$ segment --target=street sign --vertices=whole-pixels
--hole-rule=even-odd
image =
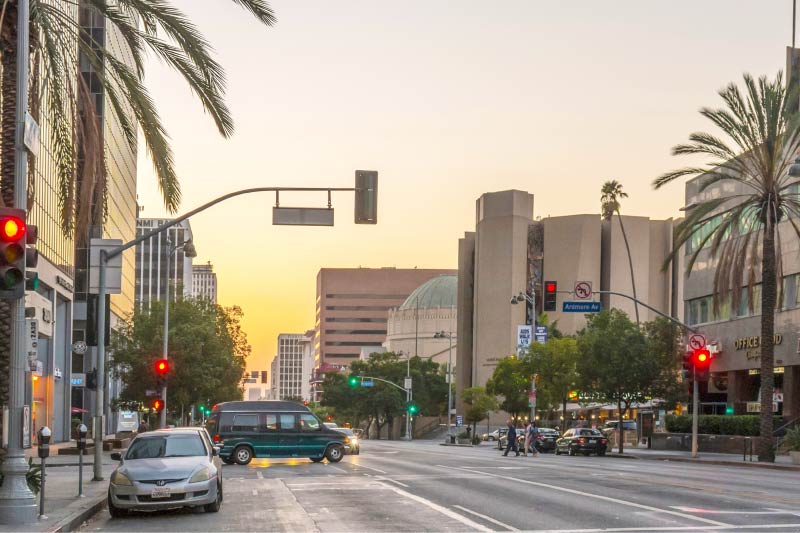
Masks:
[[[518,325],[518,340],[517,344],[518,348],[526,348],[530,345],[531,341],[532,333],[532,326],[528,325]]]
[[[575,284],[573,293],[574,297],[579,300],[590,300],[592,296],[592,285],[591,281],[579,281]]]
[[[334,226],[334,212],[333,208],[308,208],[286,207],[273,207],[273,225],[317,226]]]
[[[542,344],[545,344],[548,338],[548,330],[547,326],[535,326],[535,341]]]
[[[374,386],[374,382],[372,381],[362,381],[361,384],[362,387],[372,387]]]
[[[38,342],[39,338],[38,319],[25,319],[26,339],[25,337],[26,345],[25,349],[30,369],[35,369],[35,364],[38,358]]]
[[[22,447],[26,449],[31,448],[32,445],[31,440],[31,426],[32,422],[31,417],[31,410],[30,405],[23,405],[23,420],[21,421],[23,425],[22,430]]]
[[[459,427],[463,426],[463,416],[459,415],[457,415],[456,418],[456,427]]]
[[[145,391],[145,395],[148,397],[153,397],[158,396],[160,395],[160,391],[149,389]]]
[[[600,302],[563,302],[562,312],[589,313],[597,313],[601,311],[601,306]]]
[[[408,390],[412,389],[412,378],[410,377],[406,377],[404,383],[404,387],[407,391]]]
[[[689,337],[689,343],[688,341],[689,348],[693,350],[697,350],[702,349],[706,347],[707,341],[705,336],[701,334],[694,334]]]
[[[108,252],[123,244],[122,240],[118,239],[91,239],[90,243],[89,294],[99,294],[99,277],[100,253],[102,249]],[[106,294],[120,294],[122,290],[122,254],[119,254],[114,257],[107,260],[105,286],[106,284]]]

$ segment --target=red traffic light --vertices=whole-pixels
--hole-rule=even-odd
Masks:
[[[10,215],[5,215],[0,218],[0,239],[4,242],[16,242],[22,240],[25,234],[26,225],[24,220],[16,216]]]
[[[545,284],[545,288],[546,292],[551,293],[556,292],[557,288],[557,283],[555,282],[548,282]]]
[[[701,368],[705,367],[709,365],[711,360],[711,356],[708,349],[702,348],[694,351],[693,356],[693,361],[695,366]]]
[[[155,370],[158,375],[162,376],[166,375],[169,371],[169,363],[167,359],[162,359],[155,362]]]
[[[160,399],[154,399],[152,403],[152,408],[156,411],[160,411],[162,410],[164,405],[162,400]]]

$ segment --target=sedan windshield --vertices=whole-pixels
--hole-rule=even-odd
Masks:
[[[176,457],[205,456],[206,452],[205,447],[199,435],[171,435],[169,436],[163,436],[141,437],[134,440],[129,449],[126,455],[126,459],[130,460],[137,459],[144,459]]]

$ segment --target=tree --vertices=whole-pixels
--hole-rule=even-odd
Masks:
[[[605,181],[601,189],[601,202],[602,216],[603,220],[610,221],[616,212],[627,253],[629,264],[634,302],[634,306],[637,324],[641,323],[640,322],[635,281],[631,252],[629,244],[620,211],[620,199],[629,197],[622,189],[622,185],[615,180]]]
[[[487,417],[488,413],[498,409],[498,405],[496,399],[485,391],[485,387],[470,387],[463,390],[463,401],[466,407],[465,414],[465,419],[468,425],[472,425],[473,429],[472,435],[477,436],[477,423]]]
[[[530,374],[538,374],[537,391],[537,409],[554,410],[561,404],[563,418],[565,425],[567,420],[566,405],[567,399],[570,391],[574,390],[579,380],[579,376],[577,372],[577,362],[580,355],[577,342],[574,338],[565,337],[561,338],[549,338],[545,344],[534,343],[530,347],[524,360],[530,365]]]
[[[492,376],[486,383],[486,391],[496,396],[502,396],[503,400],[500,404],[500,408],[516,417],[521,413],[529,411],[527,394],[530,388],[530,367],[514,355],[503,359],[499,362]]]
[[[164,202],[170,212],[176,212],[181,195],[168,138],[153,101],[144,85],[144,54],[149,51],[180,73],[225,138],[233,134],[233,119],[224,101],[225,77],[223,68],[212,56],[210,45],[193,23],[167,0],[82,0],[78,2],[53,2],[30,0],[30,49],[31,81],[27,108],[36,120],[47,119],[50,146],[48,151],[55,159],[59,195],[58,218],[65,235],[75,235],[79,241],[87,238],[88,226],[102,220],[107,204],[106,160],[101,125],[87,81],[79,71],[79,61],[91,70],[91,82],[102,86],[107,106],[104,113],[120,126],[127,144],[134,154],[137,146],[137,129],[141,131],[155,170]],[[0,49],[2,56],[0,82],[0,206],[14,207],[14,191],[17,88],[17,0],[3,0],[0,21]],[[125,63],[81,25],[80,18],[64,10],[91,9],[105,17],[106,28],[119,34],[127,46],[132,65]],[[8,302],[0,301],[0,402],[7,403],[12,323]],[[232,0],[268,27],[275,23],[274,14],[265,0]],[[28,189],[28,208],[35,199],[34,190]],[[34,158],[30,157],[29,176],[33,175]]]
[[[800,239],[800,229],[796,219],[800,214],[800,198],[791,186],[797,181],[788,175],[788,169],[800,147],[800,120],[796,111],[797,97],[784,88],[780,71],[773,82],[762,76],[757,81],[748,74],[744,75],[744,94],[733,82],[719,92],[725,104],[723,109],[702,108],[700,113],[722,131],[723,138],[707,133],[692,133],[688,143],[674,146],[673,155],[700,155],[712,157],[707,165],[685,167],[662,175],[653,182],[656,190],[681,177],[701,177],[699,201],[677,227],[672,258],[691,240],[693,251],[686,266],[687,275],[691,275],[692,269],[701,253],[708,254],[716,264],[713,303],[715,312],[729,300],[736,309],[745,292],[750,310],[754,310],[753,288],[761,280],[761,372],[759,461],[774,462],[772,398],[774,386],[774,316],[778,300],[778,281],[782,273],[780,234],[782,228]],[[732,183],[738,192],[731,196],[703,199],[702,193],[710,187],[721,182]]]
[[[632,322],[624,312],[616,309],[610,309],[589,317],[586,328],[579,334],[577,342],[580,353],[576,367],[579,374],[582,392],[600,401],[616,403],[619,414],[619,453],[623,453],[624,425],[622,421],[633,403],[643,403],[652,397],[653,386],[657,381],[662,370],[648,347],[645,336],[636,324]]]
[[[231,338],[230,329],[238,329],[242,311],[237,308],[223,308],[205,300],[180,300],[170,305],[168,398],[167,405],[173,415],[193,405],[202,405],[242,399],[243,390],[241,385],[250,348],[242,332],[237,339]],[[150,406],[146,390],[158,390],[154,364],[162,355],[164,305],[155,301],[148,310],[137,310],[129,321],[124,322],[119,332],[112,335],[111,360],[114,376],[121,379],[124,386],[119,399],[124,402]]]

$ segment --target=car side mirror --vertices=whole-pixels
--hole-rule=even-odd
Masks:
[[[212,447],[212,456],[219,456],[220,448],[216,446]]]
[[[121,453],[117,452],[115,452],[110,454],[110,456],[112,460],[117,461],[122,461],[122,458]]]

